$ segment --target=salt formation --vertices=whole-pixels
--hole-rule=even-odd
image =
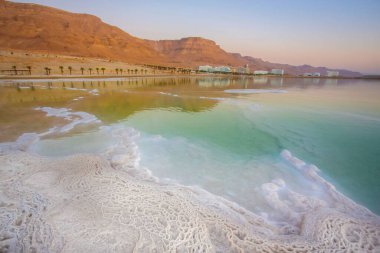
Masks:
[[[139,171],[138,162],[138,152],[133,141],[137,134],[132,130],[112,129],[112,134],[119,136],[119,141],[102,156],[80,154],[64,158],[45,158],[18,150],[8,149],[0,153],[0,252],[258,252],[380,252],[380,219],[363,207],[359,206],[339,193],[325,181],[321,181],[331,192],[332,200],[336,202],[336,208],[332,208],[321,202],[303,198],[295,193],[288,192],[288,198],[293,200],[294,206],[283,200],[279,190],[287,186],[282,180],[276,180],[262,186],[263,193],[275,208],[281,209],[290,219],[294,219],[293,226],[285,227],[256,215],[233,203],[198,188],[159,183],[146,170]],[[316,174],[315,169],[292,156],[290,152],[286,151],[281,155],[295,166],[317,180],[324,180]]]
[[[56,127],[51,129],[45,133],[40,134],[40,136],[42,136],[54,133],[66,133],[68,132],[78,125],[90,124],[94,124],[102,122],[97,118],[97,117],[91,114],[84,112],[74,112],[70,110],[72,109],[62,108],[40,107],[38,107],[34,110],[39,110],[44,112],[47,113],[46,116],[51,117],[60,117],[65,119],[66,120],[70,121],[71,122],[61,127]]]
[[[164,95],[176,97],[180,96],[177,94],[163,92],[159,92],[159,94]]]

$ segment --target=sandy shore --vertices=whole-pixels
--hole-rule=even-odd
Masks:
[[[316,208],[303,216],[301,226],[296,229],[284,226],[280,227],[244,209],[236,204],[197,188],[178,185],[162,184],[147,171],[136,168],[133,150],[130,143],[131,133],[120,132],[120,145],[99,156],[84,154],[60,158],[46,158],[22,151],[35,141],[36,136],[27,134],[14,143],[0,144],[0,252],[7,252],[351,252],[380,252],[380,222],[377,216],[340,195],[334,188],[330,189],[338,204],[342,204],[340,209]],[[298,206],[310,203],[305,200],[299,199],[293,203]],[[298,162],[288,153],[283,153],[292,161]],[[293,214],[288,210],[283,210],[290,218]],[[276,184],[266,185],[273,190]],[[281,209],[281,201],[277,200],[278,205]]]

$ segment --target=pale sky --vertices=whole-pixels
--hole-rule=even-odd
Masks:
[[[324,66],[334,68],[344,68],[365,73],[380,74],[380,0],[227,0],[155,0],[90,0],[77,0],[73,1],[61,0],[24,0],[16,2],[32,2],[59,8],[72,12],[93,14],[99,17],[105,22],[119,27],[132,35],[146,39],[178,39],[183,37],[198,36],[214,40],[225,50],[264,59],[271,62],[286,63],[297,65],[307,64],[315,66]]]

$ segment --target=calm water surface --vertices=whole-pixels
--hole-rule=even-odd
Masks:
[[[42,133],[53,127],[67,124],[67,120],[57,117],[46,117],[46,113],[35,109],[40,106],[55,108],[67,108],[96,116],[102,122],[94,124],[79,124],[67,133],[58,133],[47,135],[32,148],[35,152],[48,156],[58,156],[82,152],[102,152],[114,142],[104,127],[133,128],[141,134],[134,140],[137,145],[140,159],[140,165],[147,168],[164,181],[176,182],[187,185],[197,185],[209,191],[234,201],[255,212],[271,212],[258,193],[261,185],[274,179],[282,179],[291,188],[309,197],[319,194],[309,187],[309,182],[281,159],[280,154],[285,148],[305,162],[315,164],[321,171],[321,175],[336,186],[342,192],[357,202],[380,214],[380,87],[380,81],[319,79],[245,78],[185,78],[156,78],[88,81],[20,82],[3,82],[0,88],[0,142],[15,141],[22,134],[28,132]],[[265,89],[273,92],[251,94],[225,93],[226,89]]]

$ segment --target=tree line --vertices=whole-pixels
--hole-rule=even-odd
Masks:
[[[115,70],[116,75],[131,74],[147,74],[149,70],[145,69],[129,69],[125,70],[121,68],[117,68],[113,69],[109,69],[109,71]],[[100,74],[105,75],[105,73],[107,69],[104,67],[88,68],[80,67],[79,69],[82,75],[88,74],[91,75],[95,74],[100,75]],[[27,65],[26,69],[17,69],[17,67],[12,65],[12,69],[8,70],[3,70],[4,72],[6,71],[12,74],[17,75],[20,73],[27,73],[32,76],[32,67]],[[63,75],[67,72],[71,76],[74,70],[74,69],[71,65],[66,68],[63,66],[59,66],[59,70],[62,76]],[[48,67],[44,67],[44,73],[47,75],[51,75],[52,68]]]

